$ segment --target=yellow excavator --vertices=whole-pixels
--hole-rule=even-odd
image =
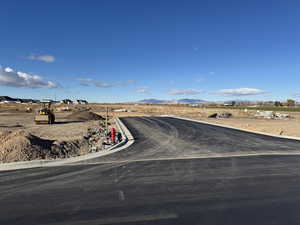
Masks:
[[[49,100],[43,100],[45,101],[41,101],[41,107],[38,111],[36,116],[35,116],[34,120],[36,124],[54,124],[55,122],[55,116],[52,110],[51,109],[51,103],[53,103]]]

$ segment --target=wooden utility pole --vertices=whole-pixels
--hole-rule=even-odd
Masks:
[[[108,107],[106,107],[106,136],[108,133]]]

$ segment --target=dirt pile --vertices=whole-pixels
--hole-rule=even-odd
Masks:
[[[68,158],[68,157],[81,155],[87,153],[89,148],[88,142],[86,139],[76,140],[68,142],[62,141],[61,142],[50,140],[42,139],[29,133],[29,132],[22,130],[16,131],[8,131],[0,132],[0,162],[4,163],[11,162],[23,161],[43,159],[47,159]]]
[[[0,162],[9,162],[29,160],[33,158],[40,159],[45,158],[48,154],[51,148],[52,142],[51,141],[42,139],[31,134],[23,130],[16,131],[5,131],[0,133]]]
[[[103,143],[106,139],[104,129],[100,126],[94,128],[88,129],[87,135],[81,138],[67,141],[49,140],[40,138],[31,134],[24,130],[10,131],[6,131],[0,132],[0,163],[4,163],[22,161],[39,160],[44,159],[48,160],[50,159],[67,158],[75,156],[83,155],[92,152],[96,152],[100,151],[104,149]]]
[[[69,120],[77,121],[81,121],[98,120],[103,120],[105,119],[101,116],[89,111],[76,111],[66,117]]]

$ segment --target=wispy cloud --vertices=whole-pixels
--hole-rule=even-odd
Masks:
[[[136,89],[136,93],[145,94],[149,93],[149,88],[147,87],[144,87]]]
[[[223,89],[216,92],[215,93],[220,95],[227,96],[242,96],[257,95],[266,94],[267,92],[263,90],[254,88],[239,88],[235,89]]]
[[[44,81],[42,77],[36,75],[32,75],[27,73],[21,72],[17,72],[12,69],[8,67],[4,68],[5,69],[0,68],[0,85],[3,86],[21,88],[56,88],[60,86],[59,84],[51,81]]]
[[[200,83],[204,82],[206,79],[203,77],[199,77],[195,79],[195,82]]]
[[[296,98],[300,98],[300,93],[295,93],[291,94],[291,96]]]
[[[136,82],[132,80],[123,81],[113,82],[107,82],[95,80],[91,78],[75,78],[71,80],[75,80],[80,81],[80,85],[85,86],[89,86],[94,85],[95,87],[102,88],[108,88],[118,86],[127,86],[135,84]]]
[[[98,81],[95,81],[93,82],[96,87],[103,88],[107,88],[115,86],[119,86],[118,85],[117,83],[110,83]]]
[[[55,61],[56,60],[54,56],[50,55],[38,55],[33,54],[29,55],[28,57],[26,57],[27,59],[37,61],[41,61],[47,63],[51,63]]]
[[[182,90],[176,89],[171,89],[173,90],[169,90],[168,93],[168,94],[173,95],[195,95],[205,92],[201,90],[189,89],[180,89]]]
[[[201,83],[206,82],[204,81],[211,79],[209,78],[215,75],[215,72],[211,72],[213,71],[209,72],[205,74],[205,73],[198,76],[193,80],[198,83]]]

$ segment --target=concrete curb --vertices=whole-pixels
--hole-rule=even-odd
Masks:
[[[134,139],[132,135],[128,129],[119,118],[116,118],[116,124],[119,131],[121,132],[122,136],[122,141],[116,145],[106,150],[99,152],[95,153],[91,153],[86,155],[74,157],[64,159],[50,160],[39,160],[25,161],[9,163],[0,163],[0,171],[6,171],[11,170],[24,169],[42,167],[49,167],[67,165],[71,163],[73,163],[91,159],[107,155],[123,150],[127,148],[134,143]]]
[[[287,136],[283,136],[275,135],[263,132],[256,131],[240,128],[234,127],[227,125],[217,124],[209,122],[198,120],[191,119],[177,116],[171,115],[161,115],[161,117],[168,117],[185,120],[199,123],[211,125],[220,127],[232,129],[240,131],[242,131],[250,133],[263,135],[273,137],[279,138],[292,140],[296,140],[300,141],[300,138],[298,137]]]

